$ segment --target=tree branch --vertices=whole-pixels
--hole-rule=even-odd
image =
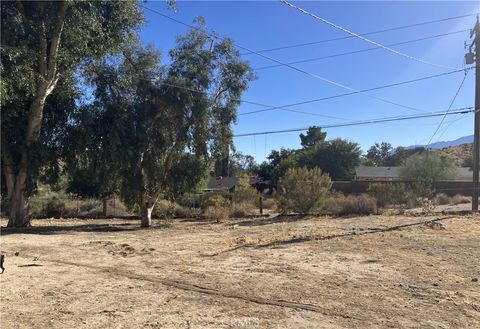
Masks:
[[[63,30],[67,8],[68,8],[68,1],[61,1],[59,9],[57,19],[51,41],[50,47],[50,51],[48,55],[48,80],[54,80],[57,73],[57,59],[60,45],[61,35]]]

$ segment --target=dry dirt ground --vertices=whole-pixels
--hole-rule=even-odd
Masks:
[[[34,220],[34,227],[24,231],[2,230],[1,247],[6,256],[5,273],[0,276],[0,328],[480,328],[480,217],[465,216],[461,217],[443,216],[432,217],[371,216],[350,218],[298,218],[294,217],[245,219],[222,223],[203,221],[177,220],[171,228],[139,229],[137,220]],[[421,224],[438,217],[444,227]]]

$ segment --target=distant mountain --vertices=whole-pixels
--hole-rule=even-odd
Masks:
[[[469,144],[473,143],[473,139],[474,137],[475,136],[472,135],[468,136],[464,136],[452,141],[443,141],[430,144],[429,148],[437,149],[441,149],[449,147],[458,146],[464,144]],[[426,147],[426,145],[414,145],[406,147],[406,149],[412,149],[418,147]]]

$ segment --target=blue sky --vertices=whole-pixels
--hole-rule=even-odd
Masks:
[[[233,39],[235,43],[254,50],[258,50],[341,37],[347,34],[297,11],[277,1],[177,1],[178,12],[170,11],[164,1],[149,1],[144,5],[189,24],[197,16],[205,16],[207,29]],[[233,129],[236,134],[296,128],[391,116],[419,114],[413,111],[377,100],[373,96],[425,111],[446,111],[463,78],[463,72],[436,79],[293,107],[292,109],[343,118],[342,120],[281,111],[272,111],[249,115],[240,115]],[[368,1],[309,2],[297,1],[295,5],[359,34],[389,28],[479,12],[479,1],[418,1]],[[446,72],[450,70],[417,62],[382,49],[294,65],[298,68],[359,90]],[[349,91],[285,67],[258,70],[257,76],[243,96],[246,100],[278,106],[341,94]],[[343,138],[359,143],[364,151],[375,142],[388,141],[394,146],[427,143],[442,118],[437,117],[419,120],[329,129],[327,138]],[[427,61],[452,67],[464,68],[464,41],[469,42],[469,31],[438,38],[391,47],[401,52]],[[264,54],[283,62],[289,62],[374,47],[363,40],[351,38],[342,40],[270,52]],[[370,39],[383,44],[389,44],[472,28],[476,20],[474,16],[400,30],[370,35]],[[254,156],[257,162],[262,162],[272,149],[299,147],[299,132],[234,138],[237,150]],[[141,31],[142,42],[152,43],[165,54],[175,45],[175,37],[186,32],[188,28],[153,13],[145,11],[147,22]],[[448,116],[439,132],[432,141],[453,139],[473,133],[473,114],[458,116]],[[474,71],[470,72],[452,108],[474,106]],[[254,69],[275,64],[256,55],[243,55]],[[263,108],[243,103],[238,110],[239,114]]]

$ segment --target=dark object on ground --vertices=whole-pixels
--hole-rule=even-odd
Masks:
[[[5,269],[3,265],[4,263],[5,256],[4,254],[0,254],[0,267],[2,270],[1,274],[3,274],[3,273]]]

